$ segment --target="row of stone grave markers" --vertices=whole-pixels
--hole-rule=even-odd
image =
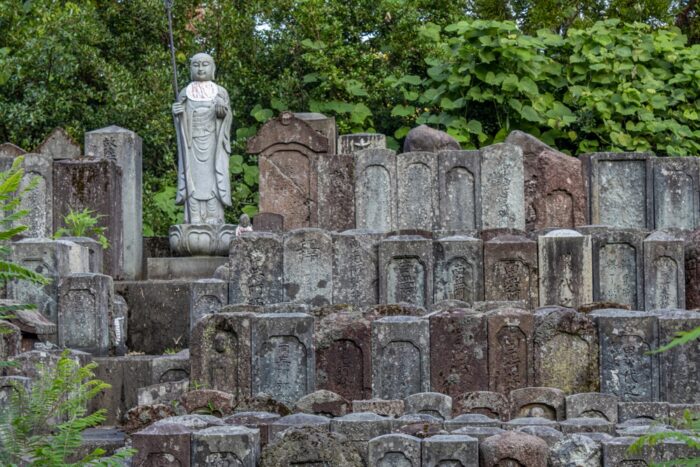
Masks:
[[[480,300],[524,300],[530,308],[540,305],[560,305],[577,307],[595,301],[607,301],[638,309],[686,308],[686,300],[691,308],[700,306],[697,295],[699,232],[692,233],[612,228],[601,226],[582,226],[577,230],[553,230],[536,233],[534,241],[514,231],[481,231],[482,239],[464,235],[431,238],[432,234],[391,236],[373,231],[357,230],[335,233],[312,228],[291,230],[282,235],[269,232],[248,232],[231,242],[229,269],[220,277],[229,279],[229,303],[260,305],[289,301],[316,305],[347,303],[357,305],[403,302],[421,306],[449,299],[471,303]]]
[[[328,136],[334,122],[316,114],[316,125],[323,121],[322,129],[314,128],[304,116],[287,112],[266,123],[248,144],[248,151],[259,156],[260,182],[260,212],[282,215],[286,229],[314,227],[338,231],[356,228],[383,231],[414,229],[433,231],[460,232],[478,229],[511,228],[529,231],[552,227],[571,228],[589,223],[636,229],[654,229],[677,228],[691,230],[700,227],[700,159],[693,157],[684,158],[656,157],[650,153],[595,153],[572,157],[555,150],[530,135],[515,130],[503,143],[468,151],[406,152],[399,154],[385,148],[385,137],[374,134],[343,135],[338,140],[339,154],[332,150]]]
[[[600,391],[616,395],[623,401],[666,401],[676,403],[700,403],[700,348],[696,345],[658,355],[649,352],[669,342],[679,331],[700,325],[700,315],[695,312],[676,310],[645,312],[607,309],[585,314],[564,307],[542,307],[533,312],[515,308],[499,308],[489,311],[452,307],[426,315],[420,308],[407,306],[376,306],[361,310],[349,308],[338,311],[331,307],[306,313],[254,313],[247,307],[233,305],[199,320],[191,337],[191,379],[205,387],[233,394],[237,400],[264,392],[278,400],[293,403],[316,388],[331,390],[350,400],[368,398],[390,399],[433,390],[454,397],[473,391],[489,391],[506,394],[515,389],[532,386],[556,387],[567,393]]]
[[[7,170],[18,156],[24,157],[23,167],[25,172],[21,186],[25,187],[34,179],[37,183],[36,188],[26,194],[19,208],[28,210],[28,215],[19,222],[29,228],[22,234],[23,238],[48,239],[59,229],[65,226],[64,217],[71,211],[82,211],[85,207],[98,217],[98,226],[106,228],[105,234],[111,246],[104,253],[104,263],[97,272],[109,274],[116,280],[141,279],[142,264],[142,140],[136,133],[116,126],[112,126],[85,133],[85,156],[78,144],[62,129],[56,129],[31,154],[10,143],[0,144],[0,170]]]

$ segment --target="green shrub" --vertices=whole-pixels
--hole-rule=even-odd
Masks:
[[[65,226],[58,229],[55,233],[54,238],[58,238],[66,236],[87,237],[93,238],[99,242],[103,249],[108,249],[110,245],[108,239],[104,234],[106,231],[106,227],[101,227],[97,225],[99,219],[106,216],[100,215],[94,215],[94,211],[85,208],[81,211],[75,211],[71,208],[68,214],[64,216],[63,221]]]

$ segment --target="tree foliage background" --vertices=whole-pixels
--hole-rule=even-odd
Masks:
[[[280,110],[317,111],[336,116],[339,132],[376,131],[387,134],[395,148],[409,127],[423,121],[448,130],[469,147],[499,140],[507,131],[523,128],[574,154],[583,150],[648,149],[675,155],[698,154],[699,131],[697,110],[700,75],[700,43],[700,5],[699,1],[551,0],[356,0],[174,0],[174,24],[180,87],[189,82],[187,58],[202,49],[212,54],[217,62],[217,81],[229,90],[234,111],[235,147],[231,160],[235,205],[227,215],[234,220],[240,212],[253,212],[257,203],[257,163],[244,153],[245,141],[265,121]],[[79,142],[86,131],[114,124],[136,131],[144,140],[144,233],[163,235],[182,213],[173,203],[176,160],[171,113],[172,89],[166,18],[162,0],[0,0],[0,141],[10,141],[30,151],[55,127],[62,126]]]

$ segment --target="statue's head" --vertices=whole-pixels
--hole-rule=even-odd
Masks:
[[[239,225],[242,227],[246,228],[250,226],[251,222],[250,217],[246,214],[245,213],[241,215],[239,219]]]
[[[196,81],[213,81],[215,76],[215,64],[213,59],[209,54],[203,53],[198,53],[191,57],[190,62],[190,66],[191,80]]]

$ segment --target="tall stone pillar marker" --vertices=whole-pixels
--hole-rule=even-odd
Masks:
[[[137,280],[142,278],[142,139],[135,132],[116,126],[111,126],[85,133],[85,153],[98,158],[104,158],[114,161],[122,170],[122,220],[123,237],[122,260],[124,275],[123,280]]]

